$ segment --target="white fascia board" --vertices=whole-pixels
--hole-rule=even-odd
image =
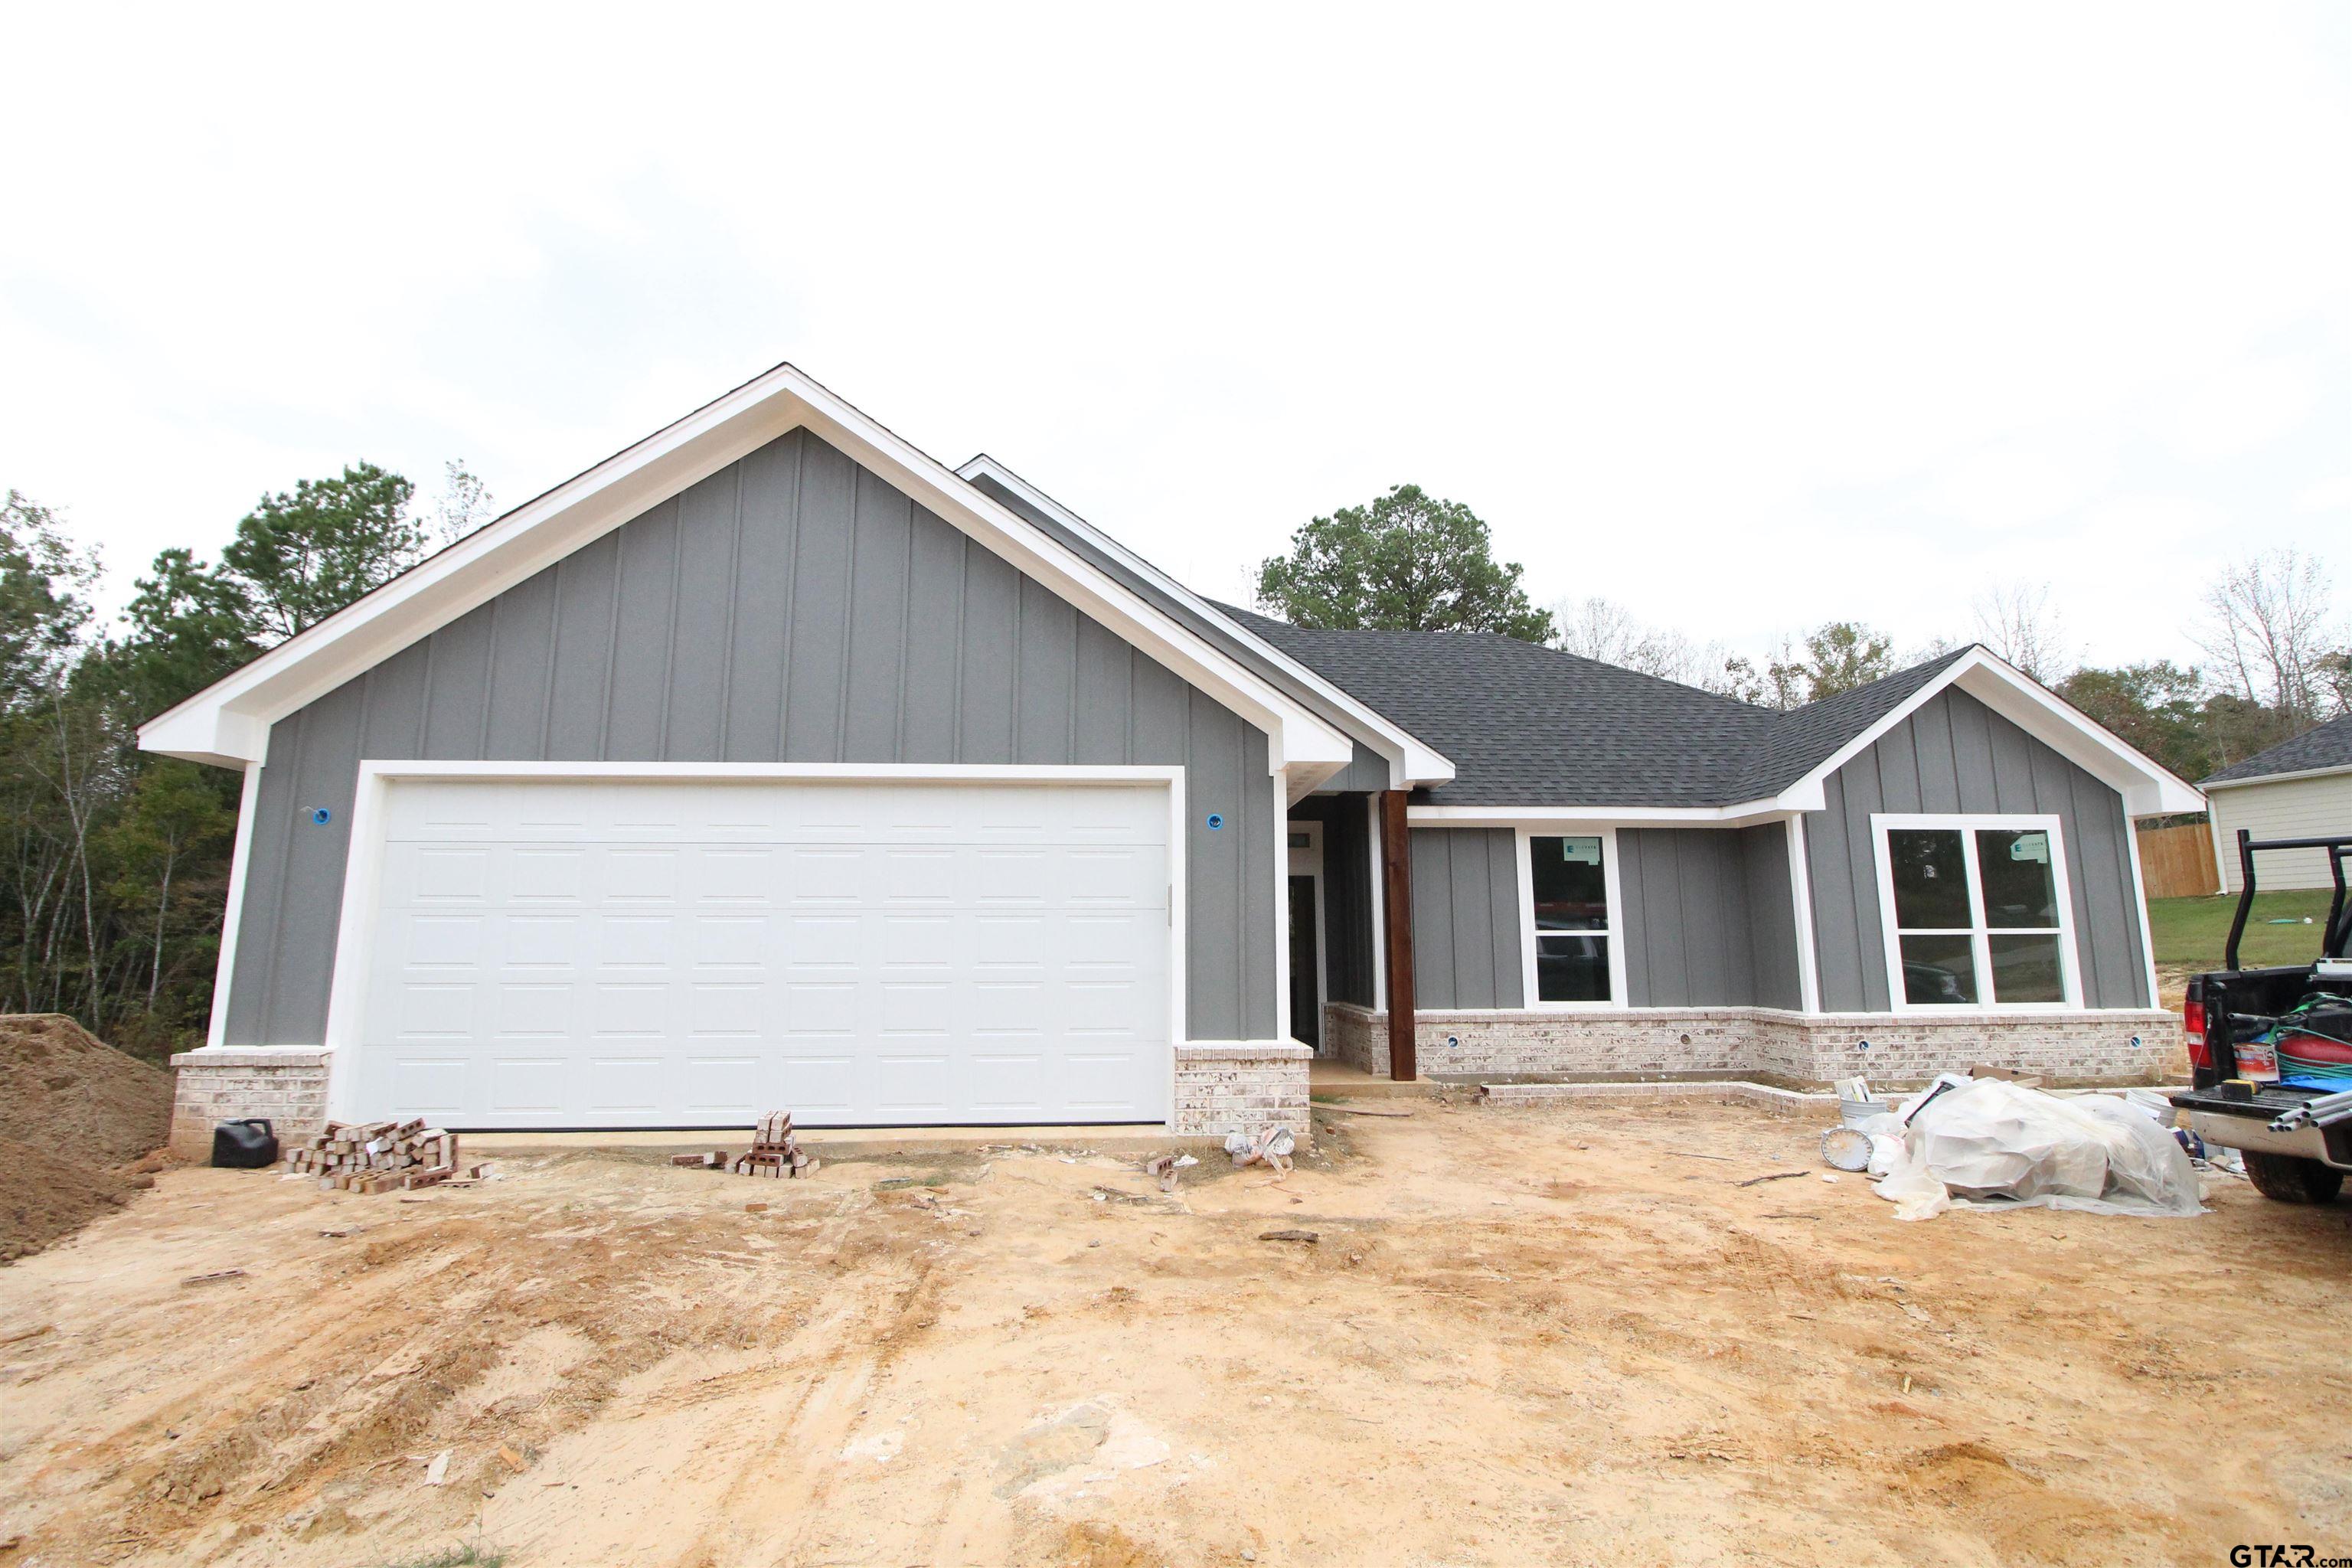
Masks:
[[[1825,780],[1943,691],[1956,686],[2118,792],[2131,817],[2203,811],[2206,804],[2200,792],[1979,645],[1971,648],[1910,697],[1816,767],[1779,798],[1792,809],[1822,810]]]
[[[1716,807],[1633,807],[1619,805],[1559,806],[1474,805],[1409,805],[1407,815],[1410,825],[1437,827],[1540,827],[1553,824],[1604,826],[1682,826],[1713,827],[1737,827],[1785,819],[1796,812],[1780,798]]]
[[[229,766],[266,760],[268,726],[639,514],[795,427],[805,427],[838,447],[1189,681],[1223,701],[1269,736],[1269,768],[1351,759],[1349,739],[1185,628],[787,363],[777,367],[481,529],[141,727],[142,749]]]
[[[988,455],[979,454],[956,469],[957,475],[968,481],[985,477],[1005,487],[1067,529],[1081,535],[1195,613],[1215,623],[1364,730],[1364,739],[1392,764],[1392,787],[1434,786],[1451,781],[1456,774],[1450,761],[1384,716],[1234,620],[1116,539],[1087,521]]]
[[[2208,783],[2201,787],[2207,795],[2221,791],[2342,774],[2352,773],[2352,765],[2331,766],[2264,774],[2237,779]]]

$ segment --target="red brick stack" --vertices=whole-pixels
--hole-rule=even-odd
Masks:
[[[287,1153],[286,1163],[289,1173],[317,1174],[321,1190],[346,1190],[369,1194],[428,1186],[457,1176],[458,1135],[414,1120],[403,1122],[328,1123],[321,1133]],[[469,1177],[479,1176],[478,1165],[465,1173]]]

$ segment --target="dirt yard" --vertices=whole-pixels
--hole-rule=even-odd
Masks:
[[[2352,1552],[2352,1206],[2285,1208],[2220,1177],[2210,1215],[2170,1222],[2026,1212],[1899,1224],[1857,1176],[1823,1183],[1809,1123],[1716,1105],[1496,1110],[1391,1100],[1410,1120],[1321,1117],[1338,1131],[1288,1184],[1202,1166],[1172,1202],[1121,1161],[1002,1151],[915,1165],[836,1162],[803,1183],[753,1182],[596,1153],[505,1159],[500,1181],[406,1197],[329,1195],[274,1174],[180,1170],[75,1238],[0,1272],[0,1563],[415,1563],[454,1552],[534,1565],[1821,1563],[2223,1563],[2232,1543],[2305,1541]]]

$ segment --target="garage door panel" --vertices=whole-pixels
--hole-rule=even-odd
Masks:
[[[624,915],[606,913],[595,918],[595,966],[614,975],[637,972],[667,973],[676,965],[674,948],[675,918],[667,915]]]
[[[463,1125],[739,1125],[781,1106],[813,1123],[1035,1120],[1156,1120],[1164,1114],[1168,1069],[1168,817],[1165,788],[1121,786],[627,784],[504,781],[392,784],[358,1082],[370,1100]]]
[[[601,982],[589,992],[593,1011],[586,1033],[593,1039],[631,1038],[659,1039],[667,1037],[674,1011],[671,987],[667,983],[625,984]]]
[[[387,1117],[425,1116],[436,1119],[454,1119],[470,1108],[467,1088],[473,1076],[471,1060],[461,1058],[420,1056],[396,1051],[390,1056],[384,1098]]]
[[[496,1011],[496,1037],[502,1042],[533,1038],[568,1041],[576,1034],[578,1022],[574,1005],[578,993],[569,983],[516,983],[504,980],[497,984]]]
[[[683,1088],[686,1108],[699,1117],[728,1117],[754,1120],[770,1107],[762,1089],[768,1066],[757,1053],[729,1056],[690,1056],[686,1059]]]
[[[968,1059],[970,1105],[976,1113],[995,1120],[1043,1115],[1046,1102],[1047,1068],[1045,1056],[1040,1051],[1001,1051],[991,1047],[975,1050]]]
[[[1138,1060],[1136,1052],[1110,1049],[1087,1051],[1066,1050],[1062,1057],[1065,1102],[1076,1112],[1095,1116],[1124,1115],[1139,1110],[1135,1091]]]
[[[658,1056],[613,1057],[595,1057],[588,1063],[586,1092],[590,1110],[602,1113],[623,1112],[649,1113],[659,1110],[664,1094],[668,1091],[666,1059]]]
[[[885,1047],[870,1058],[875,1110],[883,1117],[913,1120],[937,1120],[956,1103],[950,1090],[961,1088],[961,1074],[950,1071],[950,1058],[946,1051],[910,1051]]]
[[[692,1036],[698,1040],[723,1037],[758,1037],[772,1009],[768,1004],[767,987],[760,982],[696,982],[688,987],[688,1009]]]

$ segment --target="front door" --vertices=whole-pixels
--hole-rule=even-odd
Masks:
[[[1322,1053],[1321,1022],[1325,986],[1323,969],[1323,920],[1320,892],[1322,823],[1313,821],[1293,821],[1288,827],[1288,941],[1291,1037]]]
[[[1316,881],[1312,875],[1289,876],[1289,940],[1291,1032],[1294,1039],[1320,1050],[1320,1008],[1318,998],[1320,957],[1318,944]]]

